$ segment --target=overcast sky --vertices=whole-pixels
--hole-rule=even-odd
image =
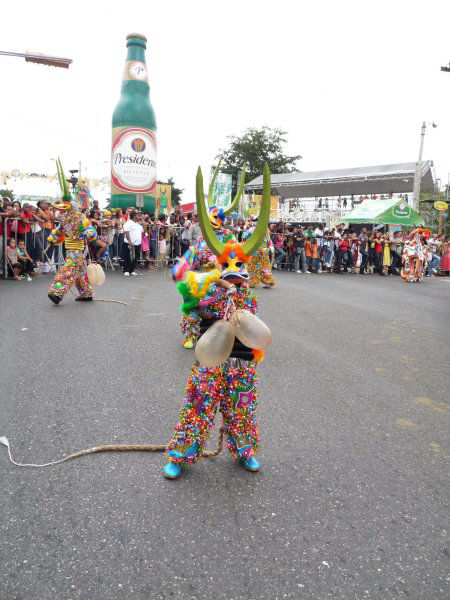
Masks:
[[[151,99],[158,121],[158,179],[174,176],[176,183],[185,189],[184,201],[192,201],[197,164],[207,170],[230,134],[238,135],[248,126],[280,127],[288,132],[288,153],[303,155],[298,168],[305,171],[412,161],[417,160],[421,122],[434,120],[439,127],[426,129],[424,159],[434,159],[436,174],[446,183],[450,167],[450,74],[439,69],[450,61],[449,37],[450,3],[443,0],[337,1],[238,0],[218,1],[79,1],[75,3],[16,0],[3,6],[0,50],[42,52],[74,59],[68,71],[36,65],[17,58],[1,57],[1,126],[0,171],[14,169],[51,173],[55,171],[51,158],[60,155],[67,171],[82,162],[90,176],[109,176],[112,111],[119,97],[123,64],[126,56],[125,37],[129,32],[140,32],[148,37],[147,58]]]

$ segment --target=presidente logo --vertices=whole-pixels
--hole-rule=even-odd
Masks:
[[[132,149],[136,152],[140,152],[139,153],[144,151],[146,147],[145,141],[141,138],[140,139],[139,137],[132,140],[131,145]]]
[[[129,192],[139,193],[152,192],[156,186],[156,136],[154,131],[137,127],[127,127],[114,136],[112,147],[112,171],[111,176],[112,182],[118,189]]]
[[[409,216],[410,212],[410,208],[408,204],[406,202],[402,201],[403,202],[400,202],[398,206],[395,207],[393,211],[394,215],[398,216],[405,217]]]

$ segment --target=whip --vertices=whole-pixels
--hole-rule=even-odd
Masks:
[[[10,461],[15,465],[21,467],[32,467],[39,468],[56,465],[80,457],[102,452],[138,451],[153,452],[165,452],[166,445],[146,444],[107,444],[80,450],[58,460],[40,464],[30,463],[21,463],[17,462],[12,458],[11,451],[11,447],[7,436],[0,436],[0,444],[3,444],[7,448]],[[219,430],[217,446],[214,450],[207,450],[202,453],[202,457],[213,457],[218,455],[222,452],[223,444],[224,426],[222,425]]]

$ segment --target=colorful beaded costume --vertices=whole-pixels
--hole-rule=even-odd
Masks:
[[[410,233],[408,240],[405,244],[402,257],[402,262],[401,277],[407,282],[421,282],[423,278],[424,269],[426,261],[426,254],[427,250],[426,241],[431,235],[431,230],[418,228]]]
[[[69,193],[61,162],[58,157],[57,163],[58,175],[62,193],[62,200],[52,205],[62,212],[61,224],[48,237],[49,242],[58,245],[64,242],[66,253],[66,260],[55,276],[54,280],[48,294],[49,298],[56,304],[62,301],[67,292],[74,284],[77,288],[79,293],[78,300],[93,300],[93,292],[87,276],[87,265],[85,257],[85,240],[95,240],[97,236],[95,229],[90,225],[90,221],[79,211],[77,203]]]
[[[254,458],[260,443],[256,412],[258,396],[256,366],[265,353],[260,349],[254,349],[244,344],[236,337],[220,363],[213,366],[207,366],[197,361],[191,368],[178,422],[166,450],[169,462],[164,468],[164,475],[171,480],[181,475],[181,465],[192,464],[200,460],[218,409],[223,415],[225,445],[234,458],[240,461],[247,470],[257,471],[260,463]],[[230,309],[243,309],[241,313],[257,314],[257,301],[248,287],[248,275],[246,265],[263,240],[267,228],[270,206],[270,174],[267,164],[264,171],[264,192],[259,224],[243,245],[231,240],[225,244],[217,238],[208,216],[203,194],[203,183],[200,168],[197,175],[197,208],[203,236],[216,260],[216,268],[207,273],[186,272],[183,279],[177,286],[183,297],[182,311],[195,319],[202,336],[197,344],[196,353],[202,341],[220,323],[224,324]]]
[[[270,257],[270,248],[272,247],[272,243],[268,230],[261,245],[252,257],[248,265],[249,281],[250,288],[255,288],[261,283],[266,287],[273,287],[276,282],[272,274],[272,269]],[[247,239],[255,229],[252,227],[245,232],[242,239]]]

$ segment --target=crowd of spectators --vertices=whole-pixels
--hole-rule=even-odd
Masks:
[[[376,273],[380,275],[399,275],[403,248],[408,236],[408,231],[399,231],[393,234],[375,228],[369,231],[363,228],[357,233],[351,225],[327,229],[321,224],[304,226],[280,222],[270,224],[269,229],[273,258],[273,268],[299,273]],[[169,215],[146,213],[133,208],[109,210],[101,210],[96,200],[92,208],[83,211],[97,231],[97,239],[89,245],[90,260],[101,264],[107,268],[121,268],[125,276],[136,275],[136,268],[163,268],[177,260],[202,234],[195,214],[183,216],[178,208]],[[37,272],[52,272],[64,261],[64,247],[48,245],[48,236],[59,223],[60,213],[44,201],[37,202],[37,206],[4,198],[0,207],[0,237],[6,235],[9,275],[15,279],[30,279]],[[450,272],[449,259],[450,236],[431,236],[427,243],[428,255],[426,276],[442,272]],[[229,221],[226,225],[240,242],[244,232],[252,223],[240,220]]]
[[[300,226],[282,222],[268,226],[274,251],[274,259],[273,268],[301,273],[317,273],[332,272],[340,274],[345,273],[375,273],[381,276],[390,275],[400,275],[403,249],[408,237],[408,231],[400,230],[394,233],[384,232],[375,227],[369,231],[363,227],[358,234],[351,226],[338,225],[336,228],[328,229],[321,224]],[[425,274],[430,277],[440,270],[447,275],[450,268],[448,264],[448,252],[450,245],[450,236],[438,236],[432,235],[427,242],[427,262]]]
[[[135,272],[130,263],[149,269],[153,267],[162,268],[182,255],[196,240],[201,234],[196,216],[191,214],[184,217],[179,209],[175,209],[169,217],[164,214],[145,213],[132,208],[109,210],[101,210],[97,201],[94,201],[92,209],[83,211],[97,231],[97,239],[89,245],[90,260],[111,268],[121,267],[126,275]],[[3,247],[3,236],[6,234],[9,275],[15,279],[25,278],[29,279],[37,272],[52,272],[64,259],[64,247],[48,245],[48,237],[53,229],[59,224],[60,213],[44,201],[39,201],[36,206],[11,200],[5,196],[0,205],[0,254]],[[21,242],[28,257],[26,270],[16,254],[20,252]],[[133,243],[130,244],[130,235],[133,229]]]

